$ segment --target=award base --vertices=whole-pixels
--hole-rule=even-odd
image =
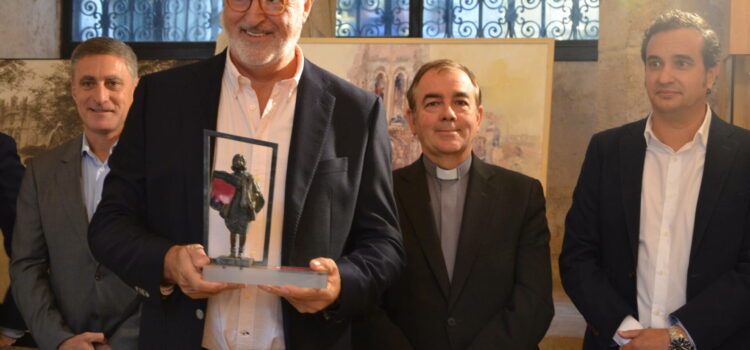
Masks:
[[[321,289],[326,287],[327,283],[327,274],[316,272],[308,268],[288,267],[244,266],[229,264],[222,265],[214,262],[219,259],[212,259],[212,263],[203,267],[203,278],[208,281],[224,282],[257,285],[269,285],[273,286],[292,285],[303,288],[314,288]],[[241,259],[231,258],[235,260]]]
[[[229,256],[221,256],[218,258],[211,258],[211,263],[216,264],[230,266],[250,267],[253,263],[253,259]]]

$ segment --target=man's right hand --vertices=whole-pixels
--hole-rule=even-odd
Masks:
[[[0,334],[0,350],[4,350],[11,349],[12,345],[16,342],[16,339],[5,335]]]
[[[103,333],[86,332],[74,336],[65,340],[65,341],[58,346],[58,350],[95,350],[95,343],[99,343],[102,344],[106,343],[106,339]]]
[[[228,289],[235,289],[244,287],[244,285],[219,282],[212,282],[203,280],[201,274],[202,268],[210,263],[210,259],[206,254],[203,247],[199,244],[193,244],[189,245],[175,245],[170,248],[165,256],[163,277],[166,283],[178,285],[184,294],[194,299],[206,298]]]

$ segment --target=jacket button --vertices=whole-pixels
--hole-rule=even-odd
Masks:
[[[204,314],[203,310],[199,309],[196,309],[195,314],[198,320],[203,320],[204,316]]]
[[[457,323],[455,319],[451,317],[450,316],[447,320],[447,325],[451,327],[454,327],[456,324]]]
[[[587,324],[587,327],[591,330],[592,334],[593,334],[598,337],[600,334],[600,332],[595,327],[590,324]]]

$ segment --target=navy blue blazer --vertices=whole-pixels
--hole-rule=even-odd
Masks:
[[[301,314],[283,301],[284,326],[287,349],[348,349],[351,345],[349,319],[379,298],[383,291],[396,277],[403,263],[403,252],[392,191],[390,145],[384,111],[377,97],[306,61],[298,89],[288,163],[282,245],[282,265],[308,266],[310,258],[331,257],[338,263],[342,285],[336,316],[329,319],[319,314]],[[162,300],[159,290],[165,253],[172,244],[202,243],[203,239],[203,129],[215,130],[221,83],[226,57],[225,52],[205,61],[145,76],[140,80],[122,136],[110,160],[111,171],[105,182],[102,200],[90,226],[89,239],[94,256],[128,283],[140,289],[146,300],[143,308],[139,346],[143,349],[199,349],[202,341],[204,300],[192,300],[178,291]]]
[[[563,248],[559,262],[563,287],[588,323],[583,349],[606,349],[614,344],[612,338],[621,321],[628,315],[638,318],[637,303],[636,270],[639,235],[641,186],[646,147],[644,134],[646,119],[599,133],[592,137],[573,197],[573,204],[567,216]],[[709,133],[703,176],[698,198],[688,272],[686,304],[671,314],[683,323],[699,349],[732,349],[747,348],[750,337],[750,207],[750,131],[725,123],[713,114]]]
[[[20,161],[17,151],[15,140],[6,134],[0,133],[0,228],[4,235],[4,247],[9,256],[11,251],[12,234],[16,213],[16,202],[20,186],[24,171],[24,168]]]
[[[3,233],[3,241],[6,253],[10,258],[11,254],[12,238],[12,233],[16,215],[16,202],[21,181],[23,177],[24,168],[20,161],[17,151],[15,140],[6,134],[0,133],[0,229]],[[0,327],[10,328],[20,330],[26,330],[27,328],[18,310],[9,288],[0,310]]]

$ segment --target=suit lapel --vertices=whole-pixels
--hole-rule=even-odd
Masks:
[[[503,189],[491,186],[490,182],[491,174],[489,166],[472,154],[472,162],[462,218],[460,234],[456,255],[456,259],[451,286],[449,304],[449,309],[451,309],[459,297],[468,277],[480,247],[486,239],[488,228],[495,225],[491,225],[490,220],[501,223],[507,220],[504,215],[512,211],[505,207],[512,204],[508,201],[497,199],[509,198]],[[497,212],[500,216],[494,215]]]
[[[318,68],[305,59],[304,68],[298,86],[292,133],[289,152],[286,184],[283,235],[282,242],[282,262],[288,265],[293,254],[293,248],[300,220],[308,192],[322,154],[322,149],[328,133],[333,113],[335,97],[327,91],[328,79],[321,73]]]
[[[186,89],[186,102],[183,106],[182,126],[183,130],[178,133],[184,138],[182,143],[187,149],[180,153],[184,156],[183,164],[193,164],[189,169],[201,169],[201,171],[192,171],[186,173],[185,193],[197,193],[195,189],[204,189],[204,182],[203,175],[204,169],[203,158],[204,150],[203,145],[204,141],[203,134],[203,129],[216,130],[219,103],[221,94],[222,81],[227,52],[226,51],[205,61],[205,65],[194,71],[192,85],[195,90]],[[207,242],[207,237],[204,237],[204,224],[207,225],[207,221],[204,217],[203,206],[204,195],[201,191],[200,205],[187,206],[186,220],[189,222],[187,227],[196,228],[197,235],[191,237],[191,241],[196,239]],[[211,157],[211,166],[213,166],[213,151]],[[199,199],[191,196],[189,200]],[[212,151],[214,147],[213,141],[211,147]],[[194,243],[192,242],[179,242],[183,243]]]
[[[720,196],[727,175],[732,166],[737,150],[737,144],[731,137],[733,132],[728,124],[713,114],[711,123],[706,151],[703,175],[697,203],[690,257],[691,261],[706,231],[711,216]]]
[[[430,198],[424,165],[421,158],[403,170],[394,179],[399,202],[402,203],[402,209],[408,221],[412,226],[412,231],[422,251],[446,301],[449,299],[450,285],[439,238],[436,229],[434,216],[430,202]]]
[[[87,232],[88,230],[88,219],[83,197],[82,162],[82,135],[78,135],[76,141],[67,143],[56,171],[55,182],[55,186],[59,195],[60,203],[66,203],[62,206],[72,224],[73,232],[82,242],[83,246],[88,246]]]
[[[640,221],[640,208],[643,173],[644,162],[646,149],[646,143],[643,133],[645,129],[646,118],[636,123],[632,124],[624,131],[624,135],[620,139],[620,147],[622,193],[623,205],[625,210],[626,226],[630,242],[630,247],[632,255],[637,262],[637,252],[639,239]]]
[[[199,85],[205,87],[200,95],[202,101],[199,105],[202,109],[195,114],[201,117],[204,129],[216,130],[218,111],[221,93],[222,82],[226,59],[227,50],[209,60],[207,69],[209,74],[202,70],[194,72]]]
[[[189,83],[194,84],[195,88],[186,99],[183,110],[184,118],[181,119],[186,122],[182,126],[185,130],[180,134],[184,136],[183,145],[195,145],[195,149],[199,146],[201,150],[199,159],[202,163],[203,147],[203,129],[216,130],[219,104],[221,96],[222,79],[226,60],[227,50],[207,61],[204,66],[194,70],[193,75],[194,80]],[[188,159],[196,159],[195,154],[188,152],[183,152]],[[196,129],[200,132],[201,137],[199,143],[196,137]]]

